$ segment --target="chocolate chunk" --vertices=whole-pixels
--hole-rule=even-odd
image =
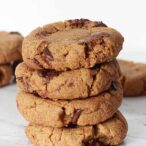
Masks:
[[[108,37],[111,35],[107,33],[98,33],[100,34],[96,34],[89,37],[82,41],[83,40],[79,41],[79,44],[86,46],[84,47],[85,53],[85,57],[88,58],[89,54],[90,50],[91,52],[93,48],[98,44],[99,44],[104,47],[105,47],[105,43],[103,39],[103,37]]]
[[[80,109],[75,109],[74,112],[73,116],[70,123],[74,125],[76,125],[79,118],[81,114],[82,110]]]
[[[36,33],[36,36],[40,37],[44,37],[48,35],[49,33],[46,31],[43,31]]]
[[[43,68],[43,66],[35,59],[33,59],[33,63],[37,65],[38,67]]]
[[[103,33],[96,34],[91,37],[93,37],[97,38],[110,37],[110,34],[109,33],[101,32]]]
[[[80,28],[84,26],[88,21],[89,23],[89,20],[87,19],[75,19],[73,20],[68,20],[69,24],[70,27],[75,28]]]
[[[82,40],[78,43],[81,44],[87,44],[90,49],[91,46],[91,49],[96,45],[98,40],[101,39],[103,39],[103,37],[110,37],[110,35],[111,34],[107,33],[102,32],[102,33],[92,35],[84,40],[82,42]]]
[[[87,19],[75,19],[74,20],[70,20],[66,21],[69,22],[69,26],[73,28],[80,28],[86,26],[86,24],[90,21]],[[94,27],[106,27],[108,26],[101,21],[97,21],[97,23],[95,20],[95,24]]]
[[[53,57],[51,53],[48,49],[48,47],[44,47],[46,48],[43,50],[43,53],[48,60],[53,60]]]
[[[68,87],[72,87],[74,85],[73,82],[70,82],[68,85]]]
[[[39,71],[37,72],[40,77],[46,77],[47,71]]]
[[[43,77],[49,80],[50,80],[54,77],[59,75],[61,73],[58,71],[59,72],[55,71],[45,70],[43,71],[38,71],[38,75],[41,77]]]
[[[9,32],[9,34],[13,34],[22,35],[18,32],[13,31]]]
[[[106,27],[108,26],[101,21],[97,21],[95,26],[98,27]]]
[[[49,80],[50,80],[55,77],[59,75],[61,73],[54,71],[52,71],[48,73],[47,74],[46,78]]]
[[[85,146],[104,146],[104,145],[100,143],[97,139],[90,139],[89,141],[85,142]]]

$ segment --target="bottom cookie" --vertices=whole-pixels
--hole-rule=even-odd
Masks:
[[[123,75],[124,77],[123,88],[124,86],[124,95],[127,96],[135,96],[146,95],[146,64],[130,62],[131,61],[118,60],[120,61],[118,61]]]
[[[3,86],[9,84],[11,80],[13,75],[13,71],[11,66],[8,64],[6,65],[0,65],[0,86]]]
[[[117,145],[123,142],[124,139],[127,133],[128,128],[126,120],[120,112],[117,112],[112,118],[100,124],[92,126],[79,127],[73,128],[55,128],[39,126],[31,125],[27,126],[25,132],[27,133],[26,134],[32,143],[36,146],[96,146],[113,145]]]

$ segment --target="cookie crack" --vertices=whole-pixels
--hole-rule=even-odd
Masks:
[[[63,135],[62,137],[64,129],[62,127],[61,132],[61,134],[59,140],[57,141],[62,141],[62,139]]]
[[[52,137],[54,133],[55,128],[53,128],[51,135],[49,137],[50,141],[52,144],[52,146],[55,146],[54,141],[53,143]]]

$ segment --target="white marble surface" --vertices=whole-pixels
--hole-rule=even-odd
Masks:
[[[27,124],[27,123],[22,117],[17,110],[15,100],[16,95],[19,90],[16,86],[17,85],[9,85],[9,86],[2,88],[0,88],[0,146],[32,146],[26,137],[24,132],[24,128]],[[120,109],[127,119],[129,125],[129,129],[127,137],[124,142],[121,146],[146,146],[146,95],[145,97],[125,98],[124,97],[123,103]],[[125,52],[121,53],[120,58],[124,58],[131,59],[145,62],[146,60],[145,59],[146,53],[132,53],[134,52],[128,53]],[[130,56],[127,54],[131,54]]]

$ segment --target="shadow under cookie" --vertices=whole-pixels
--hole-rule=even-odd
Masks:
[[[123,142],[124,139],[127,133],[128,128],[127,123],[125,119],[122,114],[118,111],[112,118],[97,125],[91,126],[80,127],[74,128],[56,128],[46,127],[34,125],[30,125],[26,127],[26,134],[32,143],[38,146],[86,146],[96,146],[113,145],[117,145]]]

